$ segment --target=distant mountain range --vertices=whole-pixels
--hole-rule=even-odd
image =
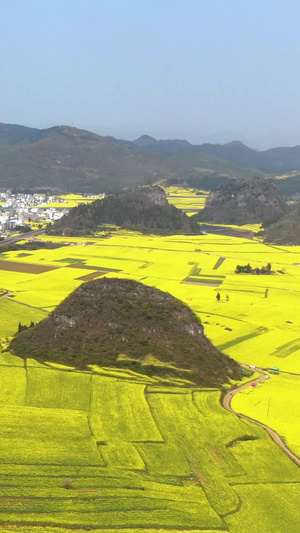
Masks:
[[[59,126],[43,130],[37,130],[11,125],[2,125],[0,127],[0,187],[21,188],[25,189],[40,188],[56,191],[110,192],[125,187],[132,187],[151,182],[172,177],[177,171],[176,165],[166,157],[120,145],[108,138],[100,136],[90,132],[66,126]]]
[[[234,141],[224,144],[213,144],[207,143],[199,145],[193,145],[185,140],[157,140],[144,134],[143,136],[130,143],[130,145],[164,155],[176,154],[176,161],[187,163],[189,157],[195,159],[195,154],[206,154],[242,167],[255,169],[264,173],[274,174],[278,174],[291,171],[300,168],[300,146],[288,148],[284,147],[280,148],[275,148],[264,151],[258,151],[250,148],[239,141]],[[128,141],[117,141],[117,142],[126,143],[128,146]]]
[[[148,150],[163,155],[169,155],[175,152],[189,148],[193,146],[192,144],[185,140],[177,140],[179,139],[171,140],[157,140],[149,135],[144,135],[133,141],[130,141],[115,139],[112,137],[110,138],[119,144],[134,147],[140,149]]]
[[[221,182],[233,178],[283,174],[300,170],[300,146],[289,148],[276,148],[260,152],[252,149],[237,141],[224,144],[211,144],[193,145],[186,140],[157,140],[145,134],[134,141],[121,140],[110,137],[104,137],[85,130],[64,126],[59,126],[41,130],[18,125],[0,124],[0,188],[41,189],[58,192],[112,192],[124,188],[133,188],[137,186],[156,182],[183,183],[208,189],[213,188]],[[293,192],[300,190],[300,181],[296,174],[293,185]]]

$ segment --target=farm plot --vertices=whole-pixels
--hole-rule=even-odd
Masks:
[[[17,463],[72,464],[76,465],[83,464],[90,464],[101,465],[103,462],[92,439],[86,415],[76,411],[70,411],[32,408],[28,407],[8,407],[1,406],[1,412],[2,430],[0,440],[0,453],[1,461],[7,463]],[[85,454],[81,453],[84,448]]]
[[[215,462],[204,446],[210,442],[205,439],[205,429],[206,421],[205,414],[201,414],[194,404],[191,395],[173,394],[156,394],[148,394],[148,399],[151,410],[159,428],[166,442],[173,444],[182,449],[192,471],[205,491],[206,495],[214,509],[216,509],[218,513],[223,514],[231,511],[238,505],[236,495],[226,481],[226,476],[220,467],[220,464]],[[228,459],[231,453],[228,452]]]
[[[154,476],[168,476],[189,477],[191,474],[191,467],[183,451],[179,447],[172,443],[167,442],[155,443],[147,442],[149,443],[143,443],[135,444],[135,446],[145,463],[150,474]]]
[[[160,442],[163,440],[152,417],[150,410],[144,395],[145,385],[135,383],[125,382],[111,378],[104,378],[99,376],[93,375],[92,380],[92,397],[90,422],[93,433],[97,439],[103,441],[110,440],[114,441],[118,439],[129,442],[157,441]],[[109,398],[109,402],[106,406],[106,398]]]
[[[68,533],[71,531],[68,527],[66,528],[46,526],[29,526],[23,525],[23,526],[11,528],[11,526],[5,526],[2,530],[3,533],[24,533]],[[206,529],[194,529],[182,527],[179,529],[167,528],[166,530],[159,527],[155,529],[155,533],[212,533],[218,530]],[[134,530],[135,533],[153,533],[153,527],[150,528],[146,527],[135,527]],[[106,528],[101,528],[101,533],[116,533],[116,529]],[[132,533],[133,529],[132,528],[122,527],[122,533]],[[76,528],[76,533],[85,533],[87,529]]]
[[[168,202],[173,205],[182,210],[187,214],[193,214],[204,208],[206,199],[208,195],[208,191],[200,191],[192,189],[187,189],[179,187],[169,187],[165,189],[167,197]]]
[[[0,296],[0,339],[14,335],[17,331],[19,322],[25,325],[29,326],[31,321],[36,323],[46,317],[46,313],[37,309],[27,308],[23,306],[19,305],[15,302],[11,300],[4,298]]]
[[[289,533],[298,531],[300,523],[299,518],[295,513],[293,501],[300,498],[300,484],[287,483],[283,484],[257,485],[257,484],[235,487],[236,492],[243,503],[239,512],[224,518],[227,524],[231,533],[267,533],[274,532]]]
[[[274,445],[273,441],[269,438],[266,439],[266,431],[257,427],[258,431],[254,436],[257,438],[248,438],[251,433],[246,433],[248,440],[238,439],[234,440],[229,443],[231,453],[243,467],[245,474],[239,478],[230,476],[229,481],[231,486],[235,487],[235,485],[253,483],[261,484],[270,482],[279,483],[300,482],[300,476],[299,468],[284,454],[280,448]]]
[[[19,405],[24,405],[25,399],[27,382],[26,381],[26,372],[25,368],[20,366],[16,367],[12,366],[2,366],[0,373],[0,406]]]
[[[13,355],[10,352],[4,351],[0,353],[0,366],[13,367],[20,367],[24,368],[24,360],[18,357]]]
[[[18,272],[22,273],[31,274],[39,274],[47,272],[53,270],[58,267],[47,265],[35,264],[25,263],[21,262],[0,260],[0,271]]]
[[[289,447],[299,456],[300,450],[300,399],[299,395],[300,377],[286,374],[279,375],[271,375],[271,379],[266,383],[259,386],[255,393],[249,388],[234,396],[232,404],[234,410],[247,415],[268,425],[277,431],[280,435],[284,437]]]
[[[90,407],[91,387],[91,374],[80,372],[72,372],[55,370],[50,368],[29,367],[27,369],[27,384],[25,405],[35,407],[61,409],[67,409],[83,411],[88,411]]]

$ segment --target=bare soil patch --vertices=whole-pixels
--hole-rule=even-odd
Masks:
[[[0,270],[15,272],[23,273],[38,274],[44,273],[58,268],[60,267],[46,265],[42,265],[30,263],[25,263],[12,261],[8,261],[0,260]]]
[[[107,274],[107,271],[99,271],[92,273],[76,278],[76,280],[85,281],[91,281],[96,278],[99,277],[103,276],[103,275]]]

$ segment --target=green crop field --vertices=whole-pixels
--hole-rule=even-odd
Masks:
[[[214,235],[161,237],[117,230],[107,240],[101,235],[83,238],[68,238],[68,244],[58,249],[32,251],[25,256],[15,252],[0,253],[1,261],[20,263],[20,268],[0,270],[0,334],[3,351],[0,355],[0,404],[3,430],[0,439],[0,531],[65,533],[72,528],[82,532],[88,527],[105,531],[167,532],[191,531],[195,533],[227,530],[234,533],[274,531],[294,533],[300,529],[297,511],[299,470],[262,429],[235,417],[221,408],[218,392],[183,388],[183,380],[160,384],[160,380],[126,370],[91,367],[85,372],[27,361],[26,369],[21,360],[5,351],[10,337],[17,331],[19,322],[29,325],[42,319],[91,274],[130,278],[169,292],[189,305],[201,319],[207,336],[223,351],[240,362],[264,367],[277,366],[281,371],[255,389],[248,389],[234,397],[233,406],[235,410],[265,423],[277,431],[295,453],[300,453],[299,386],[300,372],[299,310],[300,298],[300,247],[267,246],[257,240]],[[235,274],[235,266],[248,263],[255,267],[271,263],[274,275]],[[42,236],[43,239],[65,242],[66,238]],[[184,283],[189,277],[196,278],[196,283]],[[34,269],[29,265],[44,265],[45,269]]]
[[[0,376],[1,384],[9,383],[16,391],[13,397],[3,393],[1,406],[0,469],[0,531],[64,533],[73,529],[80,531],[89,528],[106,532],[118,530],[132,532],[159,531],[163,533],[226,531],[239,532],[253,530],[253,505],[257,493],[266,494],[267,511],[272,497],[274,506],[282,505],[285,498],[289,497],[288,510],[293,524],[297,524],[300,471],[270,439],[263,430],[223,410],[219,402],[220,391],[144,384],[120,376],[110,377],[97,373],[55,369],[30,360],[25,365],[15,357],[10,359],[3,354]],[[292,489],[288,494],[286,480]]]

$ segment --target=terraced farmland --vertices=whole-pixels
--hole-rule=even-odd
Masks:
[[[260,491],[272,486],[273,501],[281,503],[287,479],[293,488],[290,494],[289,510],[296,524],[297,501],[300,471],[269,439],[264,431],[224,411],[219,402],[219,392],[213,389],[207,390],[151,384],[141,374],[139,382],[119,377],[102,376],[96,373],[58,370],[28,360],[26,365],[16,357],[1,355],[0,370],[1,390],[8,383],[15,393],[1,396],[0,479],[0,531],[64,533],[73,529],[85,531],[89,528],[104,531],[170,532],[253,531],[252,510],[240,506],[241,500],[250,505],[253,498],[250,487]],[[277,456],[279,465],[276,469],[270,467]],[[256,468],[253,472],[251,457],[254,452]]]

